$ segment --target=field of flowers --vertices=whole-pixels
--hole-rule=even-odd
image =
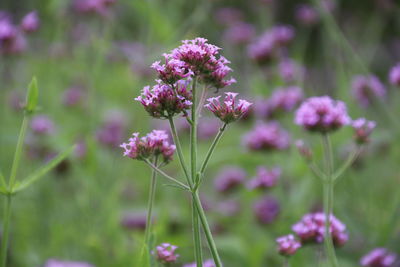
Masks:
[[[400,267],[400,51],[400,2],[393,0],[345,1],[341,0],[1,0],[0,5],[0,240],[0,267],[276,267],[353,267]]]

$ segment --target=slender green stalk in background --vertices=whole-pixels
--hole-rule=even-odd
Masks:
[[[192,125],[191,123],[190,139],[191,161],[191,179],[193,184],[196,185],[197,183],[197,138],[197,102],[196,91],[197,79],[195,78],[192,85],[192,97],[191,117]],[[199,218],[198,216],[194,199],[192,199],[192,211],[193,233],[193,238],[194,242],[195,254],[196,263],[197,267],[202,267],[202,262],[203,262],[202,258],[201,237],[201,230],[199,222]],[[197,189],[195,186],[193,193],[194,195],[198,195]]]
[[[5,267],[6,266],[8,250],[9,229],[11,213],[11,206],[12,196],[7,194],[6,198],[6,202],[5,202],[3,219],[4,221],[2,238],[1,257],[1,267]]]
[[[325,224],[325,233],[324,242],[327,256],[331,266],[334,267],[339,267],[338,262],[335,254],[335,250],[332,238],[330,231],[331,225],[330,218],[333,213],[334,190],[333,171],[334,165],[332,153],[332,148],[329,136],[328,134],[324,134],[322,138],[323,138],[323,144],[325,163],[325,171],[326,179],[322,182],[324,183],[323,188],[324,202]]]
[[[149,247],[150,249],[150,239],[152,220],[152,212],[155,195],[156,187],[156,170],[152,169],[151,181],[150,186],[148,199],[147,216],[146,220],[145,239],[145,245]],[[154,160],[153,165],[157,166],[158,161],[157,156]]]

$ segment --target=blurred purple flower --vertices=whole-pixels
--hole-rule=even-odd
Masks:
[[[296,253],[296,252],[300,247],[301,249],[301,243],[295,239],[295,238],[292,234],[288,234],[290,235],[283,236],[276,239],[276,242],[278,246],[278,251],[281,255],[286,256],[290,256]]]
[[[290,138],[288,133],[280,127],[279,123],[275,122],[264,123],[262,122],[258,122],[252,131],[246,134],[243,138],[244,145],[251,150],[260,151],[283,150],[289,147]]]
[[[281,169],[277,167],[270,170],[260,165],[257,169],[257,175],[251,180],[247,184],[250,189],[265,189],[273,187],[276,185],[278,180],[281,175]]]
[[[363,107],[367,108],[376,97],[381,99],[385,97],[386,93],[386,88],[376,76],[372,75],[366,76],[358,75],[353,78],[352,85],[352,93],[354,97],[359,103]]]
[[[95,266],[88,263],[82,262],[63,261],[58,260],[54,259],[50,259],[45,263],[44,267],[93,267]]]
[[[267,104],[268,108],[268,117],[272,118],[280,114],[280,113],[292,111],[296,106],[300,104],[303,99],[303,93],[301,88],[296,86],[292,86],[284,88],[279,88],[273,92]]]
[[[103,16],[108,16],[110,12],[109,8],[112,4],[116,2],[116,0],[75,0],[73,7],[78,13],[87,14],[97,14]]]
[[[292,230],[297,234],[303,244],[308,243],[322,243],[324,239],[325,227],[325,223],[326,217],[324,213],[320,212],[311,213],[304,215],[302,219],[298,222],[292,226]],[[348,234],[346,231],[346,226],[334,216],[332,214],[330,217],[330,231],[335,246],[342,246],[347,242],[348,238]]]
[[[287,83],[289,83],[295,81],[299,81],[303,79],[304,73],[304,68],[294,61],[290,59],[284,59],[282,60],[281,60],[278,67],[279,69],[279,74],[282,79]]]
[[[362,266],[371,267],[390,267],[394,266],[394,264],[397,258],[396,254],[391,252],[384,248],[375,248],[367,254],[361,258],[360,263]]]
[[[358,144],[362,144],[370,142],[369,141],[369,137],[376,126],[376,123],[373,121],[369,121],[364,118],[361,118],[357,119],[352,122],[352,126],[354,130],[354,138]]]
[[[269,224],[275,221],[280,212],[280,205],[278,201],[274,198],[270,196],[266,196],[256,202],[253,206],[254,214],[260,224]]]
[[[162,243],[161,245],[157,246],[155,251],[151,252],[155,255],[156,258],[159,262],[167,264],[168,263],[173,263],[177,261],[177,258],[180,256],[177,254],[175,254],[175,252],[178,247],[170,244],[168,243]]]
[[[122,227],[128,230],[139,230],[144,231],[146,227],[146,214],[142,214],[128,213],[129,214],[124,214],[122,218],[121,217],[121,222],[120,222]]]
[[[198,130],[198,138],[202,140],[207,140],[213,137],[217,134],[220,127],[220,121],[214,118],[204,117],[203,117],[199,119]]]
[[[315,132],[319,132],[324,133],[334,131],[342,127],[342,126],[350,124],[351,120],[347,113],[345,102],[334,100],[328,96],[322,96],[320,97],[312,97],[305,100],[296,112],[295,117],[295,124],[302,126],[307,130]]]
[[[240,211],[240,202],[235,200],[224,200],[226,201],[222,201],[218,202],[218,208],[217,206],[218,213],[229,217],[237,215]]]
[[[311,160],[312,158],[312,152],[309,146],[305,144],[306,143],[302,140],[297,140],[296,139],[295,144],[298,150],[300,155],[307,160]]]
[[[219,8],[215,13],[215,18],[218,22],[219,24],[227,26],[235,23],[242,20],[243,19],[243,15],[241,11],[239,9],[231,7],[222,7],[224,8]]]
[[[236,104],[235,98],[239,93],[227,92],[224,100],[222,106],[219,99],[221,96],[211,98],[207,99],[208,104],[204,105],[207,109],[214,113],[214,115],[222,121],[227,124],[235,121],[239,119],[248,111],[249,107],[253,104],[245,100],[239,99]]]
[[[255,30],[253,25],[248,23],[240,22],[236,22],[238,23],[233,24],[224,32],[223,37],[224,39],[230,43],[237,45],[245,44],[251,41],[255,35]]]
[[[318,12],[313,6],[306,4],[302,4],[296,8],[295,16],[296,18],[301,24],[309,26],[310,25],[314,25],[319,20],[319,16]]]
[[[389,80],[391,84],[395,86],[399,86],[400,88],[400,63],[397,64],[391,68],[389,76]]]
[[[241,168],[233,166],[229,166],[222,169],[216,176],[214,184],[217,191],[223,193],[231,191],[239,186],[245,181],[246,177],[246,172]]]
[[[97,130],[96,135],[97,140],[102,144],[107,146],[116,147],[122,142],[124,136],[125,124],[126,120],[124,114],[117,110],[107,111],[106,117],[104,122],[102,126]]]
[[[40,25],[40,21],[38,16],[37,11],[33,11],[25,15],[21,22],[21,27],[23,31],[27,33],[31,33],[36,31],[38,30]]]
[[[31,123],[30,125],[32,130],[35,134],[44,135],[50,135],[54,133],[55,131],[55,127],[53,122],[50,118],[45,115],[37,115],[32,118]]]
[[[64,91],[62,98],[62,101],[65,106],[70,107],[79,105],[83,100],[84,94],[82,88],[78,87],[71,87]]]

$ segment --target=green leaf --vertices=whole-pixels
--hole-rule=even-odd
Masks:
[[[21,182],[16,184],[11,190],[13,194],[23,190],[25,189],[41,178],[47,173],[55,167],[63,160],[74,150],[75,146],[75,145],[70,147],[70,148],[63,152],[58,155],[46,164],[33,173]]]
[[[26,105],[25,110],[29,113],[31,113],[35,111],[38,101],[39,90],[38,90],[36,77],[33,77],[28,87],[28,91],[26,99]]]

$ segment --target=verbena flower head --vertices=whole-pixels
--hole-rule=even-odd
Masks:
[[[351,120],[347,113],[347,109],[345,103],[341,101],[334,100],[328,96],[323,96],[319,97],[312,97],[305,100],[301,105],[297,111],[295,115],[295,124],[302,126],[307,130],[314,132],[318,132],[325,133],[334,131],[351,122]]]
[[[307,26],[315,24],[319,19],[318,11],[312,6],[307,4],[303,4],[297,7],[295,15],[297,20],[302,24]]]
[[[40,21],[38,15],[36,11],[29,12],[31,13],[26,14],[22,20],[21,25],[22,30],[27,33],[31,33],[34,32],[38,30],[40,25]]]
[[[186,116],[186,110],[190,108],[192,104],[192,96],[191,92],[187,90],[188,82],[183,80],[176,82],[173,86],[159,82],[151,88],[148,86],[144,87],[141,95],[134,99],[141,103],[144,107],[147,112],[153,117],[158,118],[168,118],[182,113]]]
[[[54,123],[50,118],[45,115],[37,115],[33,117],[31,121],[31,127],[32,131],[36,134],[45,135],[49,135],[54,133],[55,129]]]
[[[245,180],[246,176],[246,172],[241,168],[232,166],[228,167],[226,167],[219,172],[215,180],[215,187],[218,192],[227,192],[232,190],[236,188],[242,184]]]
[[[400,86],[400,63],[399,63],[392,67],[392,69],[390,71],[389,76],[389,80],[392,85],[396,86]]]
[[[175,252],[178,247],[170,244],[168,243],[162,243],[161,245],[157,246],[155,251],[153,251],[153,253],[158,261],[165,264],[168,263],[172,263],[176,262],[179,255],[175,253]]]
[[[296,86],[292,86],[285,88],[280,88],[274,91],[267,103],[268,109],[268,117],[273,117],[280,114],[280,113],[292,111],[296,106],[300,104],[303,98],[303,93],[301,88]]]
[[[375,248],[367,254],[361,258],[360,263],[362,266],[371,267],[392,267],[395,262],[397,258],[396,254],[391,252],[384,248]]]
[[[168,54],[164,54],[165,60],[165,64],[161,64],[161,61],[157,61],[152,64],[151,67],[157,71],[160,79],[165,83],[168,84],[173,85],[178,81],[182,79],[187,78],[193,75],[193,72],[188,68],[186,63],[185,62],[178,59],[176,59],[172,58],[172,55]]]
[[[245,135],[243,139],[244,144],[248,149],[256,151],[264,151],[279,150],[283,150],[289,147],[290,138],[288,133],[283,129],[280,126],[278,122],[263,123],[261,122],[256,124],[255,128]]]
[[[325,214],[321,212],[305,214],[302,219],[297,223],[292,226],[292,229],[300,239],[303,244],[310,243],[322,243],[324,239],[325,226],[325,222],[326,218]],[[330,231],[335,246],[341,246],[348,241],[348,235],[346,231],[346,226],[334,216],[330,214]]]
[[[293,82],[294,81],[298,81],[302,79],[304,75],[304,68],[300,65],[294,61],[290,59],[283,59],[279,64],[278,68],[280,77],[287,83]]]
[[[278,201],[274,198],[269,196],[266,196],[256,202],[253,206],[253,208],[255,216],[259,223],[264,224],[269,224],[275,221],[280,212],[280,205]]]
[[[249,108],[252,104],[246,100],[240,99],[237,102],[235,98],[239,93],[227,92],[223,103],[221,104],[220,100],[219,100],[221,96],[209,98],[208,100],[208,104],[205,105],[205,107],[215,114],[214,115],[227,124],[235,121],[239,119],[247,112],[248,112]]]
[[[373,121],[369,121],[364,118],[360,118],[352,122],[352,126],[354,130],[354,138],[357,143],[360,144],[368,143],[369,141],[369,137],[376,126],[376,123]]]
[[[296,253],[296,252],[300,247],[301,249],[301,243],[295,239],[295,238],[292,234],[288,234],[290,235],[283,236],[276,239],[276,242],[278,246],[278,251],[281,255],[286,256],[290,256]]]
[[[219,55],[220,48],[207,42],[208,40],[204,38],[194,38],[196,39],[182,41],[182,45],[172,51],[169,57],[186,63],[186,68],[193,72],[194,75],[203,83],[217,88],[218,89],[230,85],[236,81],[232,78],[228,80],[224,78],[233,70],[227,66],[230,62],[224,57]]]
[[[360,76],[355,76],[352,82],[352,92],[353,96],[359,103],[363,107],[368,107],[375,98],[381,98],[385,97],[386,93],[386,88],[382,83],[377,77],[373,75],[366,76],[358,75]]]
[[[281,169],[277,167],[270,170],[262,166],[261,166],[257,168],[257,175],[253,179],[248,182],[248,187],[251,189],[265,189],[273,187],[277,184],[278,180],[281,175]]]
[[[51,259],[47,260],[44,266],[45,267],[93,267],[95,266],[88,263],[82,262],[63,261],[58,260],[54,259]]]
[[[176,147],[170,144],[168,140],[169,139],[168,134],[164,131],[158,130],[154,130],[145,136],[140,138],[138,133],[134,133],[132,138],[130,138],[128,143],[124,143],[119,146],[125,149],[124,156],[127,156],[133,159],[143,160],[150,159],[157,156],[162,156],[165,163],[167,163],[172,160]]]

